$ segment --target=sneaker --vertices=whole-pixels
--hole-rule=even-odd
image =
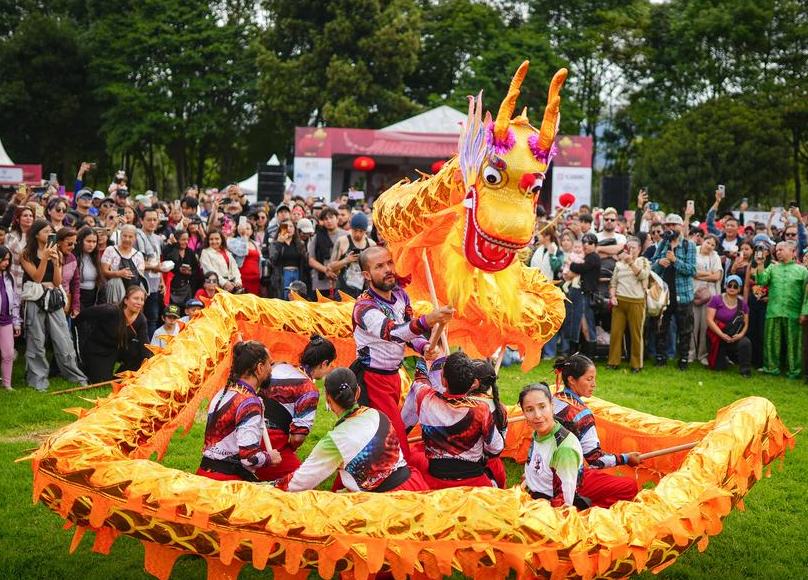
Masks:
[[[643,369],[639,368],[631,368],[631,373],[634,374],[638,374]]]
[[[678,369],[681,371],[687,371],[688,367],[688,362],[685,360],[680,360],[678,364]]]
[[[667,360],[663,358],[657,358],[655,361],[655,366],[658,367],[663,367],[667,365]]]

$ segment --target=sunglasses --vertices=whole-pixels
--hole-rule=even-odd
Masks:
[[[726,285],[727,288],[731,288],[738,289],[740,288],[740,285],[736,282],[731,282]]]
[[[604,218],[604,221],[608,222],[612,222],[616,221],[616,218]]]
[[[209,278],[210,279],[205,279],[205,283],[210,283],[214,284],[218,283],[218,281],[217,279]]]
[[[796,237],[799,235],[795,232],[787,232],[783,235],[786,237]]]
[[[66,210],[66,208],[62,207],[56,207],[51,210],[52,211],[59,213],[64,213]]]

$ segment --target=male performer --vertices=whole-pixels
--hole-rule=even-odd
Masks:
[[[377,246],[364,250],[360,255],[360,266],[369,288],[357,298],[353,312],[354,337],[357,350],[357,358],[351,367],[356,374],[362,388],[361,401],[387,415],[397,432],[405,457],[409,457],[409,447],[405,444],[407,436],[399,409],[401,386],[398,371],[402,363],[406,344],[422,354],[429,341],[422,335],[439,323],[447,323],[455,310],[447,305],[418,318],[414,318],[408,294],[398,286],[392,254],[385,248]]]

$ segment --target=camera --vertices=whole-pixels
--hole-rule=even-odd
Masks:
[[[671,230],[667,230],[662,233],[662,239],[667,241],[671,241],[673,239],[678,236],[678,232]]]

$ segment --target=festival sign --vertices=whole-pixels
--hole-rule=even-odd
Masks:
[[[38,164],[16,164],[14,165],[0,165],[0,185],[17,185],[21,183],[26,183],[39,186],[42,178],[42,166]]]
[[[559,207],[559,197],[566,192],[574,195],[576,201],[571,209],[576,209],[584,204],[591,205],[592,191],[591,183],[592,179],[592,138],[584,136],[560,136],[556,142],[558,153],[554,159],[552,173],[552,208]]]

